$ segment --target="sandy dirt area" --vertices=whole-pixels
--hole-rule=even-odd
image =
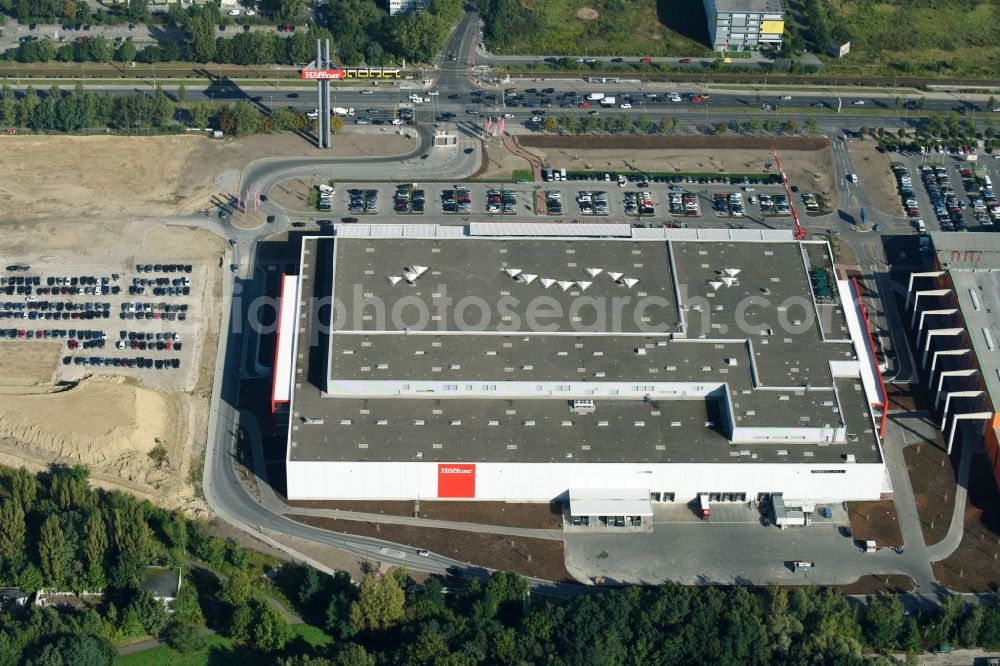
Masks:
[[[883,212],[896,217],[905,216],[895,178],[890,169],[891,160],[888,153],[879,153],[876,149],[876,142],[871,139],[864,140],[850,139],[847,145],[859,178],[872,205]]]
[[[40,465],[50,462],[88,465],[98,479],[121,479],[125,488],[172,508],[187,507],[198,509],[201,503],[178,473],[188,436],[192,405],[184,394],[159,392],[142,387],[133,380],[125,378],[91,377],[73,387],[44,394],[29,394],[6,400],[0,414],[0,462],[17,465],[33,461]],[[167,450],[168,460],[158,470],[148,455],[159,444]]]
[[[0,394],[10,387],[18,387],[19,390],[29,386],[50,384],[53,380],[62,344],[58,342],[33,342],[29,343],[4,341],[0,343]]]
[[[255,136],[240,140],[222,141],[190,136],[144,137],[110,137],[0,136],[0,172],[5,175],[0,195],[0,220],[29,221],[48,218],[83,219],[93,217],[159,216],[205,209],[212,196],[235,194],[241,170],[253,159],[268,157],[351,156],[401,154],[413,149],[413,140],[387,133],[348,133],[333,136],[333,149],[321,151],[297,137],[289,134]]]
[[[668,149],[660,148],[596,149],[527,147],[531,152],[539,156],[545,166],[563,167],[571,171],[629,171],[652,172],[748,174],[765,172],[765,164],[773,159],[768,149],[722,149],[688,148]],[[818,150],[790,150],[786,148],[781,151],[780,157],[790,183],[821,196],[828,201],[834,200],[834,172],[832,154],[829,148]],[[477,176],[481,180],[510,180],[513,169],[528,169],[527,161],[509,153],[498,141],[487,144],[485,169]],[[771,172],[777,173],[772,165]]]

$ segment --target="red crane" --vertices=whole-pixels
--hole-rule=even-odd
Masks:
[[[780,158],[774,145],[772,143],[771,152],[779,171],[782,183],[784,185],[789,202],[789,206],[792,214],[795,226],[794,238],[797,240],[802,240],[806,239],[807,235],[800,223],[799,219],[788,183],[786,175],[781,165]]]

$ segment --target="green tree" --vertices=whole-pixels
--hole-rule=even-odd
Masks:
[[[36,477],[32,474],[24,467],[20,467],[12,472],[9,479],[10,485],[11,497],[19,502],[21,506],[29,510],[34,504],[37,493],[37,484]],[[4,100],[15,98],[13,91],[6,85],[2,96]]]
[[[53,514],[47,517],[41,526],[38,543],[38,560],[45,579],[52,585],[57,586],[62,582],[66,566],[66,551],[64,547],[64,534],[59,522],[58,516]]]
[[[676,116],[672,116],[670,122],[670,131],[672,134],[676,134],[680,132],[681,126],[680,119]]]
[[[84,465],[75,465],[71,468],[59,467],[52,474],[49,492],[50,497],[62,510],[80,509],[88,507],[92,499],[91,492],[89,488],[89,470]],[[49,98],[59,95],[59,90],[50,91]]]
[[[405,596],[403,589],[394,576],[388,574],[380,577],[370,573],[363,579],[358,592],[358,599],[351,604],[349,613],[352,625],[360,631],[382,630],[395,624],[404,618]]]
[[[336,655],[334,662],[337,666],[376,666],[376,661],[375,657],[367,653],[364,647],[355,643],[351,642],[343,645]]]
[[[338,132],[343,129],[345,123],[343,117],[337,115],[331,116],[330,123],[331,131],[334,133]]]
[[[53,642],[45,644],[41,649],[38,654],[24,661],[27,666],[111,666],[116,658],[116,653],[112,645],[107,639],[92,635],[63,634],[57,637]]]
[[[120,62],[131,62],[136,59],[137,51],[136,47],[133,42],[123,42],[119,45],[114,58]]]
[[[126,608],[123,614],[123,625],[128,624],[137,625],[146,633],[153,636],[159,636],[166,627],[169,617],[164,604],[154,598],[151,592],[144,590],[140,590],[135,595]]]
[[[100,508],[96,508],[87,515],[84,526],[83,557],[83,563],[91,585],[99,589],[104,586],[104,558],[108,547],[107,528]]]
[[[717,122],[713,128],[715,133],[719,135],[724,135],[728,131],[729,127],[727,122]]]
[[[257,604],[254,624],[251,631],[252,642],[257,648],[267,652],[280,652],[292,638],[292,631],[286,620],[282,617],[267,603],[261,602]]]
[[[123,494],[117,493],[112,496],[111,525],[112,541],[114,548],[120,559],[128,558],[143,565],[148,564],[154,554],[152,531],[146,521],[141,505],[133,498]]]
[[[797,122],[793,119],[788,119],[784,124],[784,130],[786,133],[793,134],[798,131],[798,126]]]
[[[191,58],[197,62],[206,63],[212,61],[216,53],[215,24],[205,11],[195,16],[188,24],[189,53]]]
[[[818,120],[814,117],[809,116],[804,122],[804,129],[806,133],[811,134],[815,133],[819,131],[819,124]]]
[[[205,103],[195,103],[191,109],[192,127],[204,129],[208,127],[212,112],[210,107]]]
[[[874,597],[869,597],[867,605],[865,609],[863,625],[865,638],[869,646],[878,651],[886,651],[894,648],[903,628],[904,614],[902,604],[897,596],[886,593],[882,593]]]
[[[182,104],[186,103],[186,87],[184,84],[180,84],[177,89],[176,95],[176,99],[177,103]]]
[[[200,606],[197,589],[192,582],[184,580],[181,585],[174,600],[171,604],[172,615],[172,619],[177,622],[194,625],[204,625],[205,619]]]
[[[204,630],[199,626],[173,620],[169,623],[163,633],[163,637],[168,645],[183,654],[192,653],[203,649],[207,641]]]
[[[305,9],[305,0],[279,0],[279,9],[278,13],[280,18],[287,20],[297,17]]]
[[[965,647],[970,648],[978,646],[979,642],[980,634],[982,630],[985,616],[985,609],[982,604],[975,602],[971,605],[970,610],[960,624],[958,632],[958,643]]]
[[[147,19],[149,14],[148,5],[148,0],[127,0],[127,6],[126,15],[129,20],[136,22],[143,22]]]
[[[234,608],[236,608],[246,605],[252,594],[252,589],[250,579],[244,571],[238,570],[232,573],[223,585],[221,597],[224,601]]]
[[[0,561],[7,562],[20,562],[24,556],[26,526],[25,519],[25,513],[20,503],[13,499],[5,499],[0,506]]]
[[[915,655],[921,652],[921,638],[918,624],[915,618],[911,616],[907,616],[904,621],[899,637],[898,644],[900,648],[910,655]]]
[[[751,117],[748,122],[748,130],[751,135],[757,135],[762,133],[764,123],[760,118],[756,117]]]
[[[642,114],[636,118],[635,125],[637,131],[642,134],[648,134],[650,130],[651,122],[649,118],[646,114]]]
[[[261,115],[257,108],[249,102],[245,100],[240,100],[235,106],[233,111],[234,125],[234,133],[238,136],[244,136],[258,132],[261,125]]]
[[[545,116],[543,123],[543,129],[547,132],[554,132],[558,130],[559,125],[558,121],[555,116]]]

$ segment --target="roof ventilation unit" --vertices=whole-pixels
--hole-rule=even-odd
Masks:
[[[596,412],[596,406],[594,400],[584,399],[571,400],[571,413],[578,414],[590,414]]]
[[[393,286],[400,282],[403,278],[399,276],[386,276],[387,281]]]
[[[518,276],[517,280],[526,284],[530,284],[536,280],[538,276],[534,274],[523,273]]]
[[[564,292],[574,286],[575,282],[561,280],[557,282],[558,287]]]
[[[611,279],[611,280],[616,282],[620,280],[620,278],[622,278],[624,274],[619,272],[609,272],[608,275]]]
[[[620,283],[626,287],[630,289],[637,284],[639,280],[635,278],[628,278],[626,277],[621,279]]]
[[[584,291],[592,285],[592,281],[585,281],[578,280],[576,283],[580,290]]]
[[[523,272],[522,269],[514,268],[505,268],[504,270],[507,275],[512,278],[515,278]]]
[[[603,268],[591,268],[587,267],[589,268],[585,268],[585,272],[591,277],[595,277],[603,272]]]
[[[555,284],[556,280],[549,278],[540,278],[540,282],[543,288],[547,289],[554,284]]]

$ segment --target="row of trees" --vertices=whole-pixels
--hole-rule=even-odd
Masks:
[[[260,31],[241,33],[229,38],[215,37],[215,24],[196,21],[189,41],[165,40],[138,50],[134,43],[125,41],[117,45],[102,36],[87,37],[70,43],[61,43],[46,39],[25,42],[7,51],[6,57],[26,64],[51,61],[108,63],[114,60],[122,62],[136,61],[151,63],[185,60],[245,65],[274,63],[291,65],[309,62],[315,56],[315,39],[323,33],[300,31],[287,38],[279,38],[276,33]]]
[[[546,116],[542,122],[542,128],[548,132],[560,131],[572,134],[591,134],[601,132],[650,134],[648,133],[677,134],[682,128],[680,120],[677,116],[668,117],[664,116],[657,122],[645,115],[634,117],[628,114],[602,117],[589,115],[581,117],[567,114],[557,118],[553,116]],[[733,133],[754,135],[783,133],[794,134],[799,132],[814,133],[819,130],[819,122],[813,117],[807,118],[800,128],[799,123],[793,119],[782,121],[772,117],[764,118],[753,117],[746,121],[734,121],[722,122],[700,129],[717,134]]]
[[[231,658],[295,666],[542,664],[561,666],[713,663],[738,665],[889,664],[889,659],[863,654],[902,651],[911,654],[941,644],[1000,649],[1000,604],[967,602],[960,595],[947,596],[934,612],[907,614],[898,596],[879,594],[858,605],[832,589],[806,588],[686,587],[674,584],[601,591],[556,604],[530,595],[528,581],[514,574],[496,573],[484,582],[472,580],[446,590],[437,578],[416,586],[400,568],[380,574],[373,569],[356,585],[345,572],[329,576],[302,565],[284,565],[270,578],[261,574],[276,563],[233,542],[212,536],[203,522],[191,521],[121,493],[90,490],[85,467],[57,468],[37,478],[24,470],[0,469],[0,585],[16,584],[30,591],[45,586],[105,591],[103,599],[85,610],[52,607],[0,612],[0,666],[101,665],[113,663],[114,644],[141,635],[160,636],[181,653],[204,648],[206,627],[229,638],[235,647],[214,646],[212,660]],[[170,613],[147,592],[137,590],[146,565],[156,561],[188,571]],[[284,599],[308,622],[330,639],[302,641],[274,607]]]
[[[184,125],[198,129],[215,128],[231,135],[240,136],[263,132],[300,131],[309,127],[309,120],[304,114],[288,109],[275,109],[265,116],[250,101],[242,100],[233,106],[216,106],[202,103],[180,106],[186,96],[182,85],[174,102],[160,88],[150,95],[110,95],[84,91],[80,86],[69,92],[53,87],[42,96],[31,86],[20,97],[7,85],[0,89],[0,126],[28,128],[37,132],[60,132],[71,133],[101,128],[125,132],[154,129],[184,129]],[[333,127],[342,128],[342,121]]]
[[[0,0],[0,11],[17,17],[21,23],[61,20],[73,21],[88,18],[102,19],[104,14],[112,15],[122,21],[142,22],[149,17],[148,0],[125,0],[120,7],[110,10],[98,9],[92,18],[86,1],[66,0]]]

